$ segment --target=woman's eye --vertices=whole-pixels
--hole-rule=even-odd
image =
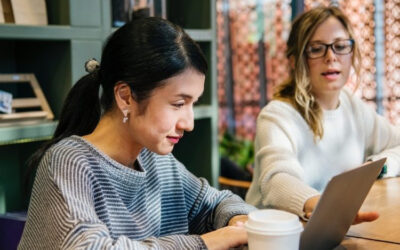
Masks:
[[[346,50],[348,46],[345,44],[337,44],[335,45],[334,46],[335,50],[340,51]]]
[[[180,108],[184,106],[184,103],[176,103],[172,105],[175,107]]]
[[[309,48],[309,52],[313,53],[317,53],[322,51],[323,50],[323,46],[319,46],[315,45],[317,46],[310,46]]]

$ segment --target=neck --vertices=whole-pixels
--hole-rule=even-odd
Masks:
[[[100,120],[94,131],[90,134],[82,136],[91,143],[97,148],[104,153],[116,161],[128,167],[133,168],[136,160],[142,148],[140,145],[131,142],[131,137],[126,128],[126,124],[122,123],[121,117],[115,117],[111,114],[105,114]]]
[[[333,93],[325,94],[326,93],[314,94],[314,96],[315,98],[320,107],[324,110],[333,110],[338,108],[339,104],[339,97],[340,91],[336,92],[338,93],[331,94]]]

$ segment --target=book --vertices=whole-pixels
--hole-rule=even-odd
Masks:
[[[4,18],[4,22],[7,23],[14,23],[14,18],[11,5],[11,0],[0,0],[2,7],[2,13]]]
[[[3,10],[2,3],[0,0],[0,23],[5,23],[4,15]]]
[[[14,18],[16,24],[33,25],[48,25],[47,16],[47,12],[45,0],[11,0],[12,10]]]

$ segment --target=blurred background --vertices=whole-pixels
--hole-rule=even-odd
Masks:
[[[253,149],[234,150],[237,144],[246,145],[255,138],[256,119],[260,109],[266,105],[272,96],[273,88],[287,77],[288,71],[288,62],[285,55],[287,38],[289,34],[291,21],[301,12],[316,6],[333,4],[340,7],[348,16],[354,28],[356,39],[360,46],[362,56],[360,84],[355,93],[394,124],[400,125],[400,1],[394,0],[354,0],[350,1],[306,0],[216,0],[217,44],[218,122],[218,130],[221,154],[236,163],[238,167],[247,171],[253,160],[253,154],[246,154]],[[354,90],[356,81],[354,75],[348,83],[348,87]],[[236,155],[240,155],[248,158],[238,160]],[[246,176],[240,179],[251,179]]]

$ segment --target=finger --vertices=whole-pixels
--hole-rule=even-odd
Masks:
[[[240,227],[244,227],[244,222],[240,221],[237,221],[235,224],[235,226]]]
[[[376,212],[359,212],[356,217],[353,223],[354,224],[358,224],[364,222],[370,222],[375,220],[379,218],[379,214]]]

